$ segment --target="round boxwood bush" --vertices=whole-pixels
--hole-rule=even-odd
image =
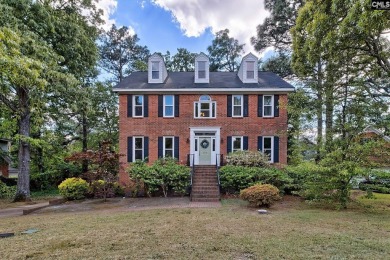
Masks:
[[[282,197],[279,196],[279,189],[276,187],[272,185],[268,184],[256,184],[252,186],[243,190],[241,190],[240,194],[240,198],[249,202],[251,206],[258,207],[262,206],[269,207]]]
[[[88,191],[88,183],[84,180],[80,178],[76,178],[74,177],[72,178],[68,178],[63,181],[58,187],[59,189],[59,193],[67,199],[70,200],[74,200],[83,199]]]

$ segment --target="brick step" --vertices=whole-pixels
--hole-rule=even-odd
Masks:
[[[219,192],[219,188],[218,187],[216,188],[212,188],[206,189],[202,187],[198,187],[200,188],[193,188],[192,191],[194,193],[204,193],[215,192]]]
[[[192,186],[200,187],[203,186],[217,186],[218,184],[219,183],[215,180],[216,181],[195,181],[191,184],[193,184]]]
[[[215,185],[193,185],[193,189],[203,189],[207,190],[212,189],[217,189],[219,188],[218,185],[214,184]]]
[[[217,178],[195,178],[194,177],[193,182],[200,182],[205,181],[203,182],[217,181]]]
[[[194,196],[193,194],[192,199],[192,201],[198,201],[205,200],[203,201],[210,200],[220,200],[219,196],[210,196],[204,197]]]
[[[192,194],[192,197],[195,198],[219,198],[219,193],[217,192],[213,192],[215,193],[196,193]]]
[[[221,200],[218,198],[194,198],[193,197],[192,202],[218,202]]]
[[[216,176],[218,175],[214,172],[212,173],[196,173],[192,176]]]

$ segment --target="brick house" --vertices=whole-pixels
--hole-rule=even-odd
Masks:
[[[243,57],[239,72],[209,72],[209,58],[201,52],[195,59],[195,72],[167,72],[163,59],[159,54],[153,54],[148,61],[148,72],[134,72],[117,85],[113,90],[119,94],[119,145],[120,153],[127,155],[121,158],[121,162],[125,165],[136,160],[148,158],[150,163],[162,156],[174,156],[183,164],[188,163],[197,165],[220,165],[224,155],[237,150],[260,150],[269,155],[271,163],[278,165],[287,164],[287,94],[295,88],[273,73],[257,71],[259,61],[255,55],[249,54]],[[123,168],[120,173],[120,182],[124,184],[130,180]]]

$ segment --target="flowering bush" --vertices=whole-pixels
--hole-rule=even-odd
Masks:
[[[67,199],[72,200],[83,199],[88,191],[89,184],[86,181],[80,178],[76,178],[74,177],[72,178],[68,178],[63,181],[58,187],[59,189],[59,193]]]
[[[249,202],[251,206],[259,207],[260,206],[264,206],[268,207],[275,203],[275,202],[281,198],[279,195],[279,189],[272,185],[268,184],[257,184],[241,191],[240,194],[240,198]]]
[[[269,167],[270,163],[269,162],[269,157],[265,154],[261,152],[257,151],[235,151],[237,152],[229,153],[226,157],[226,164],[229,165],[239,166],[256,167]]]

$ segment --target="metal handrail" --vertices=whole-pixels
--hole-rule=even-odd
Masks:
[[[221,185],[220,180],[220,178],[219,169],[221,165],[220,161],[221,163],[221,160],[222,154],[216,154],[216,170],[218,183],[219,189]],[[218,160],[219,158],[219,162]]]
[[[187,154],[187,165],[191,167],[190,176],[190,187],[192,187],[193,181],[193,177],[195,170],[195,162],[194,164],[195,155],[193,154]]]

